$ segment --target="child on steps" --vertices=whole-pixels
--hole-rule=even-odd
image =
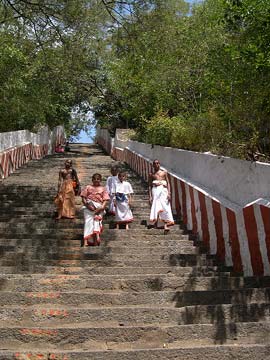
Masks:
[[[118,178],[119,168],[115,165],[114,164],[111,168],[111,176],[110,176],[107,178],[106,187],[108,193],[110,197],[108,208],[108,214],[111,215],[115,215],[114,196],[113,192],[115,187],[115,184],[119,181]]]
[[[106,189],[101,184],[102,176],[97,173],[92,176],[92,185],[89,185],[81,191],[81,195],[84,206],[83,208],[84,214],[84,246],[100,246],[100,235],[102,231],[102,221],[104,212],[107,202],[110,198],[108,194]]]
[[[120,171],[118,175],[119,181],[115,183],[114,190],[113,190],[115,210],[115,215],[116,229],[119,229],[119,224],[124,224],[126,229],[129,229],[129,223],[133,221],[133,216],[132,212],[130,208],[132,202],[132,198],[133,190],[131,185],[126,179],[126,174],[124,171]]]

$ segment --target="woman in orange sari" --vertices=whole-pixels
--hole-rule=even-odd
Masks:
[[[56,203],[58,213],[57,220],[62,218],[62,217],[71,219],[75,218],[75,200],[74,183],[78,188],[79,184],[79,181],[76,170],[72,168],[72,160],[65,160],[65,168],[60,170],[59,172],[58,189],[58,193],[55,200],[55,205]]]

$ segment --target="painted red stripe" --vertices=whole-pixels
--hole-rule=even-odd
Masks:
[[[226,212],[229,230],[229,237],[230,241],[233,266],[234,271],[238,272],[242,272],[243,271],[243,267],[241,255],[240,246],[237,229],[237,225],[236,216],[234,212],[230,209],[226,208]]]
[[[147,173],[146,168],[147,164],[145,159],[143,159],[143,177],[145,181],[147,177]]]
[[[145,160],[146,159],[142,158],[142,178],[145,179]]]
[[[215,228],[216,232],[217,240],[217,255],[220,260],[224,261],[225,259],[225,244],[223,234],[223,230],[222,217],[220,204],[217,202],[218,201],[212,200],[212,204],[214,219]]]
[[[269,262],[270,262],[270,208],[265,206],[262,206],[261,204],[260,209],[264,226],[265,234],[265,241],[267,249],[267,254]]]
[[[133,152],[132,154],[132,170],[135,170],[136,160],[135,154]]]
[[[209,248],[210,250],[210,240],[209,227],[207,210],[205,196],[204,194],[198,191],[199,202],[200,204],[201,219],[202,237],[202,239],[208,250]]]
[[[169,184],[170,184],[171,197],[170,202],[173,210],[175,209],[175,205],[172,203],[173,195],[174,190],[172,184],[172,177],[170,173],[166,174],[168,175]]]
[[[132,153],[132,169],[135,170],[135,155],[136,154]]]
[[[250,254],[251,258],[251,262],[253,270],[254,275],[263,275],[264,271],[263,263],[259,244],[258,232],[256,220],[253,206],[249,206],[245,208],[244,207],[243,212],[245,225],[248,241]]]
[[[4,178],[4,172],[2,163],[3,157],[2,153],[1,155],[0,153],[0,169],[1,167],[0,171],[1,169],[0,175],[1,173],[1,178]]]
[[[21,167],[22,163],[22,151],[20,147],[18,150],[18,155],[19,153],[18,157],[19,156],[18,166]]]
[[[138,155],[134,154],[134,169],[136,173],[137,171],[137,156]]]
[[[6,153],[4,153],[3,167],[4,173],[4,174],[5,179],[8,175],[8,154]]]
[[[189,185],[189,190],[191,202],[191,208],[192,224],[192,229],[193,233],[197,234],[197,227],[196,210],[195,206],[194,191],[192,187],[190,186]]]
[[[181,208],[179,194],[178,188],[178,184],[179,180],[178,179],[174,177],[174,182],[175,198],[175,206],[176,212],[179,217],[181,216]]]
[[[148,181],[149,179],[149,175],[150,175],[152,171],[151,170],[151,163],[149,160],[148,165]]]
[[[182,193],[182,202],[183,222],[186,226],[187,222],[187,210],[186,197],[186,193],[185,184],[184,182],[180,180],[180,182]]]
[[[12,153],[12,151],[10,151],[8,155],[9,159],[9,174],[10,174],[15,170],[15,166],[13,166]]]

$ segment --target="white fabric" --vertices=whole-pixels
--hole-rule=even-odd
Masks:
[[[175,223],[174,222],[170,203],[168,199],[168,195],[167,182],[164,180],[154,180],[153,182],[152,193],[152,203],[150,215],[150,221],[152,222],[156,222],[159,220],[166,223],[171,224]]]
[[[113,192],[114,194],[118,192],[119,193],[129,194],[133,194],[133,190],[131,184],[129,182],[125,181],[121,182],[119,181],[115,183]]]
[[[84,212],[84,239],[89,241],[88,242],[89,244],[93,243],[94,245],[94,242],[92,238],[94,234],[100,234],[102,230],[102,214],[95,214],[94,211],[91,211],[86,207],[85,206],[82,208]],[[91,201],[91,205],[95,205],[95,208],[99,208],[103,205],[97,202]]]
[[[128,203],[128,199],[127,195],[133,194],[133,190],[131,185],[129,182],[125,181],[121,182],[120,181],[115,184],[114,194],[120,193],[126,195],[126,200],[122,202],[117,200],[114,196],[116,202],[116,206],[115,211],[116,209],[115,218],[115,222],[120,223],[125,223],[132,222],[133,220],[133,215]]]
[[[106,185],[106,189],[110,197],[108,208],[109,208],[109,213],[114,214],[115,214],[114,197],[115,184],[118,182],[119,182],[118,176],[111,176],[107,178]]]

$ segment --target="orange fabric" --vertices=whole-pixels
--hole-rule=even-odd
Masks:
[[[55,203],[58,209],[58,216],[61,217],[71,218],[75,217],[75,195],[73,187],[73,183],[72,180],[65,180],[63,182],[59,193],[55,200]]]

